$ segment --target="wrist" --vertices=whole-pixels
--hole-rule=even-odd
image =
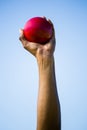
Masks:
[[[44,70],[49,69],[47,68],[52,69],[53,68],[54,60],[54,56],[52,55],[53,56],[49,56],[37,58],[37,62],[39,69]]]

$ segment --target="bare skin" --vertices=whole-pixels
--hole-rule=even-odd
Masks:
[[[26,40],[23,34],[23,30],[21,28],[20,32],[20,36],[19,38],[22,43],[23,47],[33,55],[36,57],[39,73],[39,91],[38,96],[37,113],[37,130],[61,130],[61,120],[60,105],[58,96],[56,83],[55,70],[54,56],[55,46],[55,34],[53,25],[51,21],[49,19],[48,21],[52,24],[53,30],[53,35],[50,41],[47,43],[43,45],[36,43],[30,42]]]

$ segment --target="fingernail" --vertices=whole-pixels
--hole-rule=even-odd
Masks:
[[[19,29],[19,33],[22,33],[21,29]]]

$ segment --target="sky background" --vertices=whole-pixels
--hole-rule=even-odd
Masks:
[[[62,125],[62,130],[87,130],[87,1],[85,0],[42,0],[44,1],[38,0],[0,0],[0,130],[36,130],[36,123],[37,111],[36,106],[37,108],[38,80],[38,71],[36,59],[29,53],[25,50],[23,48],[19,40],[19,29],[24,27],[26,21],[32,17],[37,16],[45,16],[50,19],[51,19],[54,24],[56,35],[55,63],[56,71],[57,87],[59,95],[61,107]]]

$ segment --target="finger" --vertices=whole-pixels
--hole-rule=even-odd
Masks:
[[[54,26],[52,21],[49,19],[48,20],[48,21],[51,25],[54,31]]]
[[[23,29],[19,29],[19,34],[20,32],[19,40],[21,41],[25,41],[23,40],[27,41],[26,40],[23,33]]]
[[[42,19],[43,17],[46,21],[47,20],[45,16],[42,16]]]
[[[53,25],[52,21],[49,19],[48,18],[48,22],[52,25]]]
[[[53,33],[51,38],[47,44],[48,48],[52,47],[54,51],[54,49],[56,44],[55,33],[54,29],[53,28]]]
[[[19,32],[20,36],[23,36],[23,29],[19,29]]]
[[[51,20],[49,18],[48,21],[52,26],[53,35],[55,35],[55,31],[54,26]]]
[[[19,33],[20,33],[19,39],[21,42],[24,48],[26,49],[28,42],[24,36],[23,31],[23,29],[19,29]]]
[[[21,37],[23,37],[23,29],[19,29],[19,36],[20,34],[19,38],[21,41]]]
[[[25,49],[29,51],[29,52],[35,56],[37,49],[39,45],[38,43],[28,42],[24,42],[23,46],[24,46]]]

